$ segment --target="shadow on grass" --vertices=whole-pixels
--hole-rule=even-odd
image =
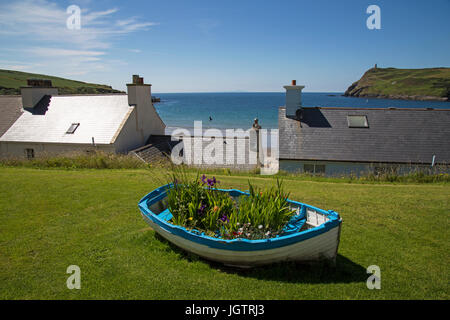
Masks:
[[[209,264],[210,267],[225,273],[235,275],[263,280],[276,281],[290,283],[340,283],[365,282],[369,276],[366,272],[366,268],[339,254],[336,259],[336,266],[332,266],[325,262],[310,263],[306,264],[293,262],[282,262],[269,265],[245,269],[241,268],[228,267],[220,263],[207,260],[200,257],[192,253],[187,252],[168,241],[159,235],[155,233],[155,238],[163,243],[167,245],[167,250],[172,250],[181,258],[190,262],[199,261]]]

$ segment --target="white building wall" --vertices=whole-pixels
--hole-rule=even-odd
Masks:
[[[280,160],[280,165],[279,169],[291,173],[304,173],[304,165],[325,165],[325,176],[345,176],[354,175],[358,176],[370,173],[384,172],[382,171],[386,169],[388,173],[392,170],[401,175],[417,171],[421,171],[436,170],[436,172],[449,173],[450,167],[448,166],[436,166],[432,168],[431,165],[405,164],[372,163],[350,162],[319,161],[318,161],[285,160]]]
[[[144,135],[143,131],[138,129],[137,120],[138,122],[136,108],[134,108],[132,112],[131,112],[121,128],[120,132],[114,142],[115,151],[118,153],[126,153],[131,150],[138,148],[144,145],[148,136]]]
[[[85,152],[94,150],[106,152],[114,152],[114,145],[100,145],[92,146],[92,144],[70,144],[48,143],[7,142],[6,142],[0,142],[0,157],[7,158],[26,158],[26,149],[34,149],[34,157],[40,157],[48,155],[54,155],[66,153],[79,152]]]
[[[165,131],[165,125],[159,116],[155,109],[151,100],[151,86],[149,85],[127,84],[128,96],[128,100],[130,105],[136,105],[136,120],[137,130],[141,132],[141,136],[146,140],[151,135],[164,135]]]

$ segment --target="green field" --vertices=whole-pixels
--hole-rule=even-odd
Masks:
[[[82,82],[52,76],[22,72],[19,71],[5,70],[0,69],[0,95],[20,95],[20,87],[27,86],[27,79],[31,78],[46,79],[51,80],[53,86],[58,88],[59,94],[95,94],[116,93],[120,93],[121,91],[113,89],[109,86]]]
[[[140,216],[137,203],[141,197],[162,183],[163,169],[79,169],[73,170],[0,167],[0,299],[450,299],[450,243],[449,239],[450,187],[449,183],[405,184],[383,183],[356,183],[298,180],[292,177],[285,177],[284,186],[291,193],[290,198],[322,208],[336,210],[344,218],[336,269],[325,265],[305,266],[287,263],[241,271],[208,262],[183,252],[157,237]],[[66,270],[69,265],[78,265],[81,269],[81,290],[69,290],[66,286]],[[366,267],[377,264],[381,270],[381,290],[369,290],[366,286]],[[248,176],[243,175],[217,175],[223,187],[246,188]],[[250,181],[259,187],[275,183],[275,178],[252,176]]]
[[[372,68],[365,72],[361,79],[350,86],[347,90],[344,95],[360,97],[401,98],[408,99],[429,100],[436,99],[448,100],[450,97],[450,68],[407,69],[387,68]]]

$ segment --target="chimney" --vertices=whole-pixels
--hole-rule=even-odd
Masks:
[[[138,105],[140,101],[141,102],[145,102],[147,100],[151,102],[151,84],[144,84],[144,82],[143,78],[138,75],[133,75],[132,80],[133,81],[131,84],[127,84],[128,102],[129,105]]]
[[[296,111],[301,108],[301,92],[304,87],[305,86],[299,86],[296,84],[296,80],[292,80],[292,81],[291,85],[287,85],[283,87],[286,89],[286,116],[289,117],[296,117]]]
[[[153,111],[155,112],[151,99],[151,84],[144,84],[144,79],[138,75],[133,75],[132,79],[133,83],[127,84],[128,104],[135,106],[136,110],[137,124],[137,128],[142,131],[145,127],[150,125],[148,122],[148,117]]]
[[[27,79],[27,87],[21,87],[21,92],[23,108],[34,108],[39,101],[45,96],[53,96],[58,95],[58,89],[52,86],[51,80],[41,79]]]

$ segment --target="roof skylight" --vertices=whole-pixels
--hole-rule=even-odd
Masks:
[[[347,116],[348,126],[350,128],[366,128],[370,127],[368,125],[367,117],[364,115],[349,115]]]
[[[76,130],[80,124],[81,123],[72,123],[68,130],[67,129],[66,134],[73,134]]]

